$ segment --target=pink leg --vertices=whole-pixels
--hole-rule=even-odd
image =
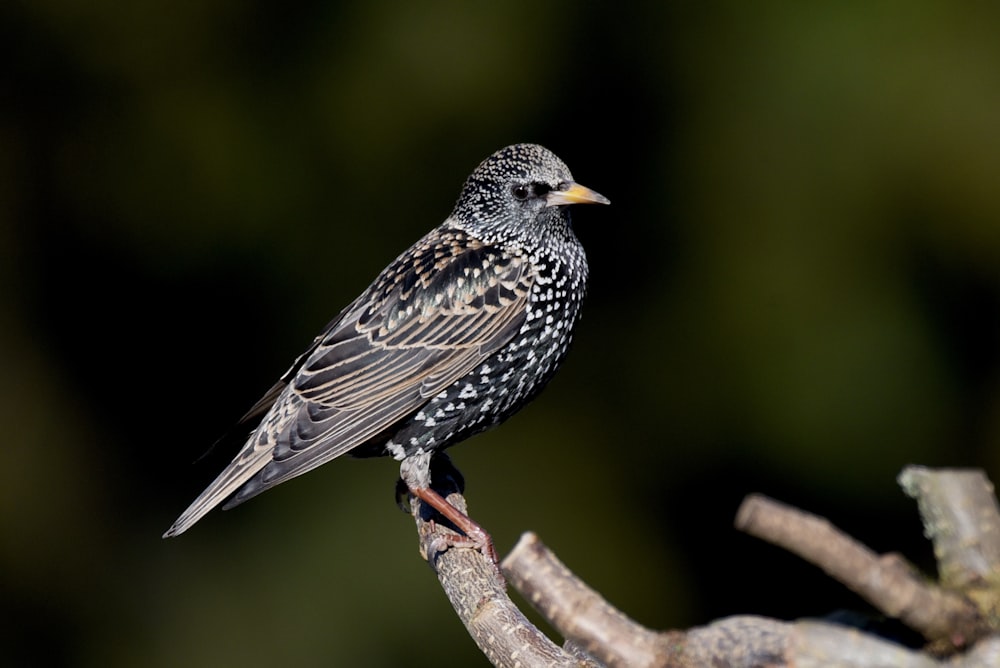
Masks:
[[[450,504],[446,499],[433,490],[427,487],[409,487],[409,492],[436,510],[443,516],[450,521],[468,537],[474,547],[478,548],[497,568],[499,562],[492,538],[489,533],[473,520]]]

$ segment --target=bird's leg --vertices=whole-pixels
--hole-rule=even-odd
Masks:
[[[442,453],[435,454],[419,451],[403,460],[400,467],[401,480],[411,495],[421,500],[449,521],[467,537],[464,539],[457,537],[446,538],[448,545],[460,547],[474,547],[490,560],[497,569],[499,561],[491,535],[467,515],[448,502],[441,494],[431,488],[431,468],[434,467],[439,483],[449,479],[460,490],[464,485],[464,481],[447,456]]]
[[[467,536],[467,541],[460,538],[448,538],[449,545],[463,547],[475,547],[495,565],[499,563],[491,535],[476,522],[449,503],[445,498],[429,487],[408,487],[410,493],[433,508]]]

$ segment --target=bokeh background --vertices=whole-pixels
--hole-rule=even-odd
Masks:
[[[393,504],[394,461],[339,461],[227,513],[213,513],[182,538],[163,541],[159,535],[234,453],[215,451],[192,465],[389,260],[447,215],[465,176],[491,151],[518,140],[545,143],[614,206],[576,210],[575,224],[591,258],[592,287],[573,353],[544,396],[501,429],[454,449],[473,511],[506,552],[523,530],[535,530],[577,572],[634,618],[653,627],[678,629],[739,612],[794,618],[865,606],[818,571],[730,528],[740,498],[761,491],[824,515],[880,551],[900,550],[927,570],[934,565],[913,506],[894,483],[903,465],[978,466],[1000,481],[1000,10],[988,3],[645,3],[558,2],[448,3],[226,1],[117,3],[13,0],[0,7],[0,411],[6,430],[0,479],[0,664],[12,666],[483,666],[417,551],[413,525]]]

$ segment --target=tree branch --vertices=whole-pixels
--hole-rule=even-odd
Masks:
[[[757,616],[735,616],[684,631],[655,632],[638,625],[608,603],[581,581],[552,554],[535,535],[527,533],[503,561],[504,572],[510,577],[511,583],[562,635],[579,643],[593,656],[610,666],[679,668],[772,666],[863,668],[931,668],[943,665],[930,657],[856,630],[834,624],[810,621],[784,622]],[[990,663],[959,664],[964,668],[986,668]]]
[[[685,631],[652,631],[632,621],[574,575],[535,535],[527,532],[501,564],[511,583],[568,641],[563,650],[530,623],[507,596],[503,579],[477,549],[455,547],[455,533],[414,500],[413,512],[418,528],[422,555],[434,569],[450,601],[482,652],[497,666],[611,666],[681,668],[707,666],[745,668],[756,666],[809,668],[835,665],[842,668],[989,668],[1000,665],[997,605],[1000,576],[1000,511],[988,480],[976,471],[938,471],[911,466],[900,475],[900,484],[917,499],[948,588],[923,580],[900,555],[879,555],[820,518],[756,494],[747,498],[737,514],[736,527],[797,553],[861,595],[885,614],[895,617],[933,641],[927,652],[914,651],[855,629],[817,621],[784,622],[755,616],[733,616]],[[433,472],[434,488],[464,513],[461,475],[443,457]],[[953,655],[947,660],[937,658],[938,653]]]

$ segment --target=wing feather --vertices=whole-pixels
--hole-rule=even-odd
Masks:
[[[235,459],[174,524],[166,535],[180,534],[212,508],[231,496],[226,509],[286,480],[306,472],[375,439],[391,436],[388,431],[449,385],[463,377],[515,335],[526,317],[527,298],[533,279],[523,259],[478,242],[453,229],[442,227],[428,235],[390,265],[364,294],[336,318],[264,398],[274,398],[260,424]],[[262,399],[245,419],[263,412],[266,406]]]

